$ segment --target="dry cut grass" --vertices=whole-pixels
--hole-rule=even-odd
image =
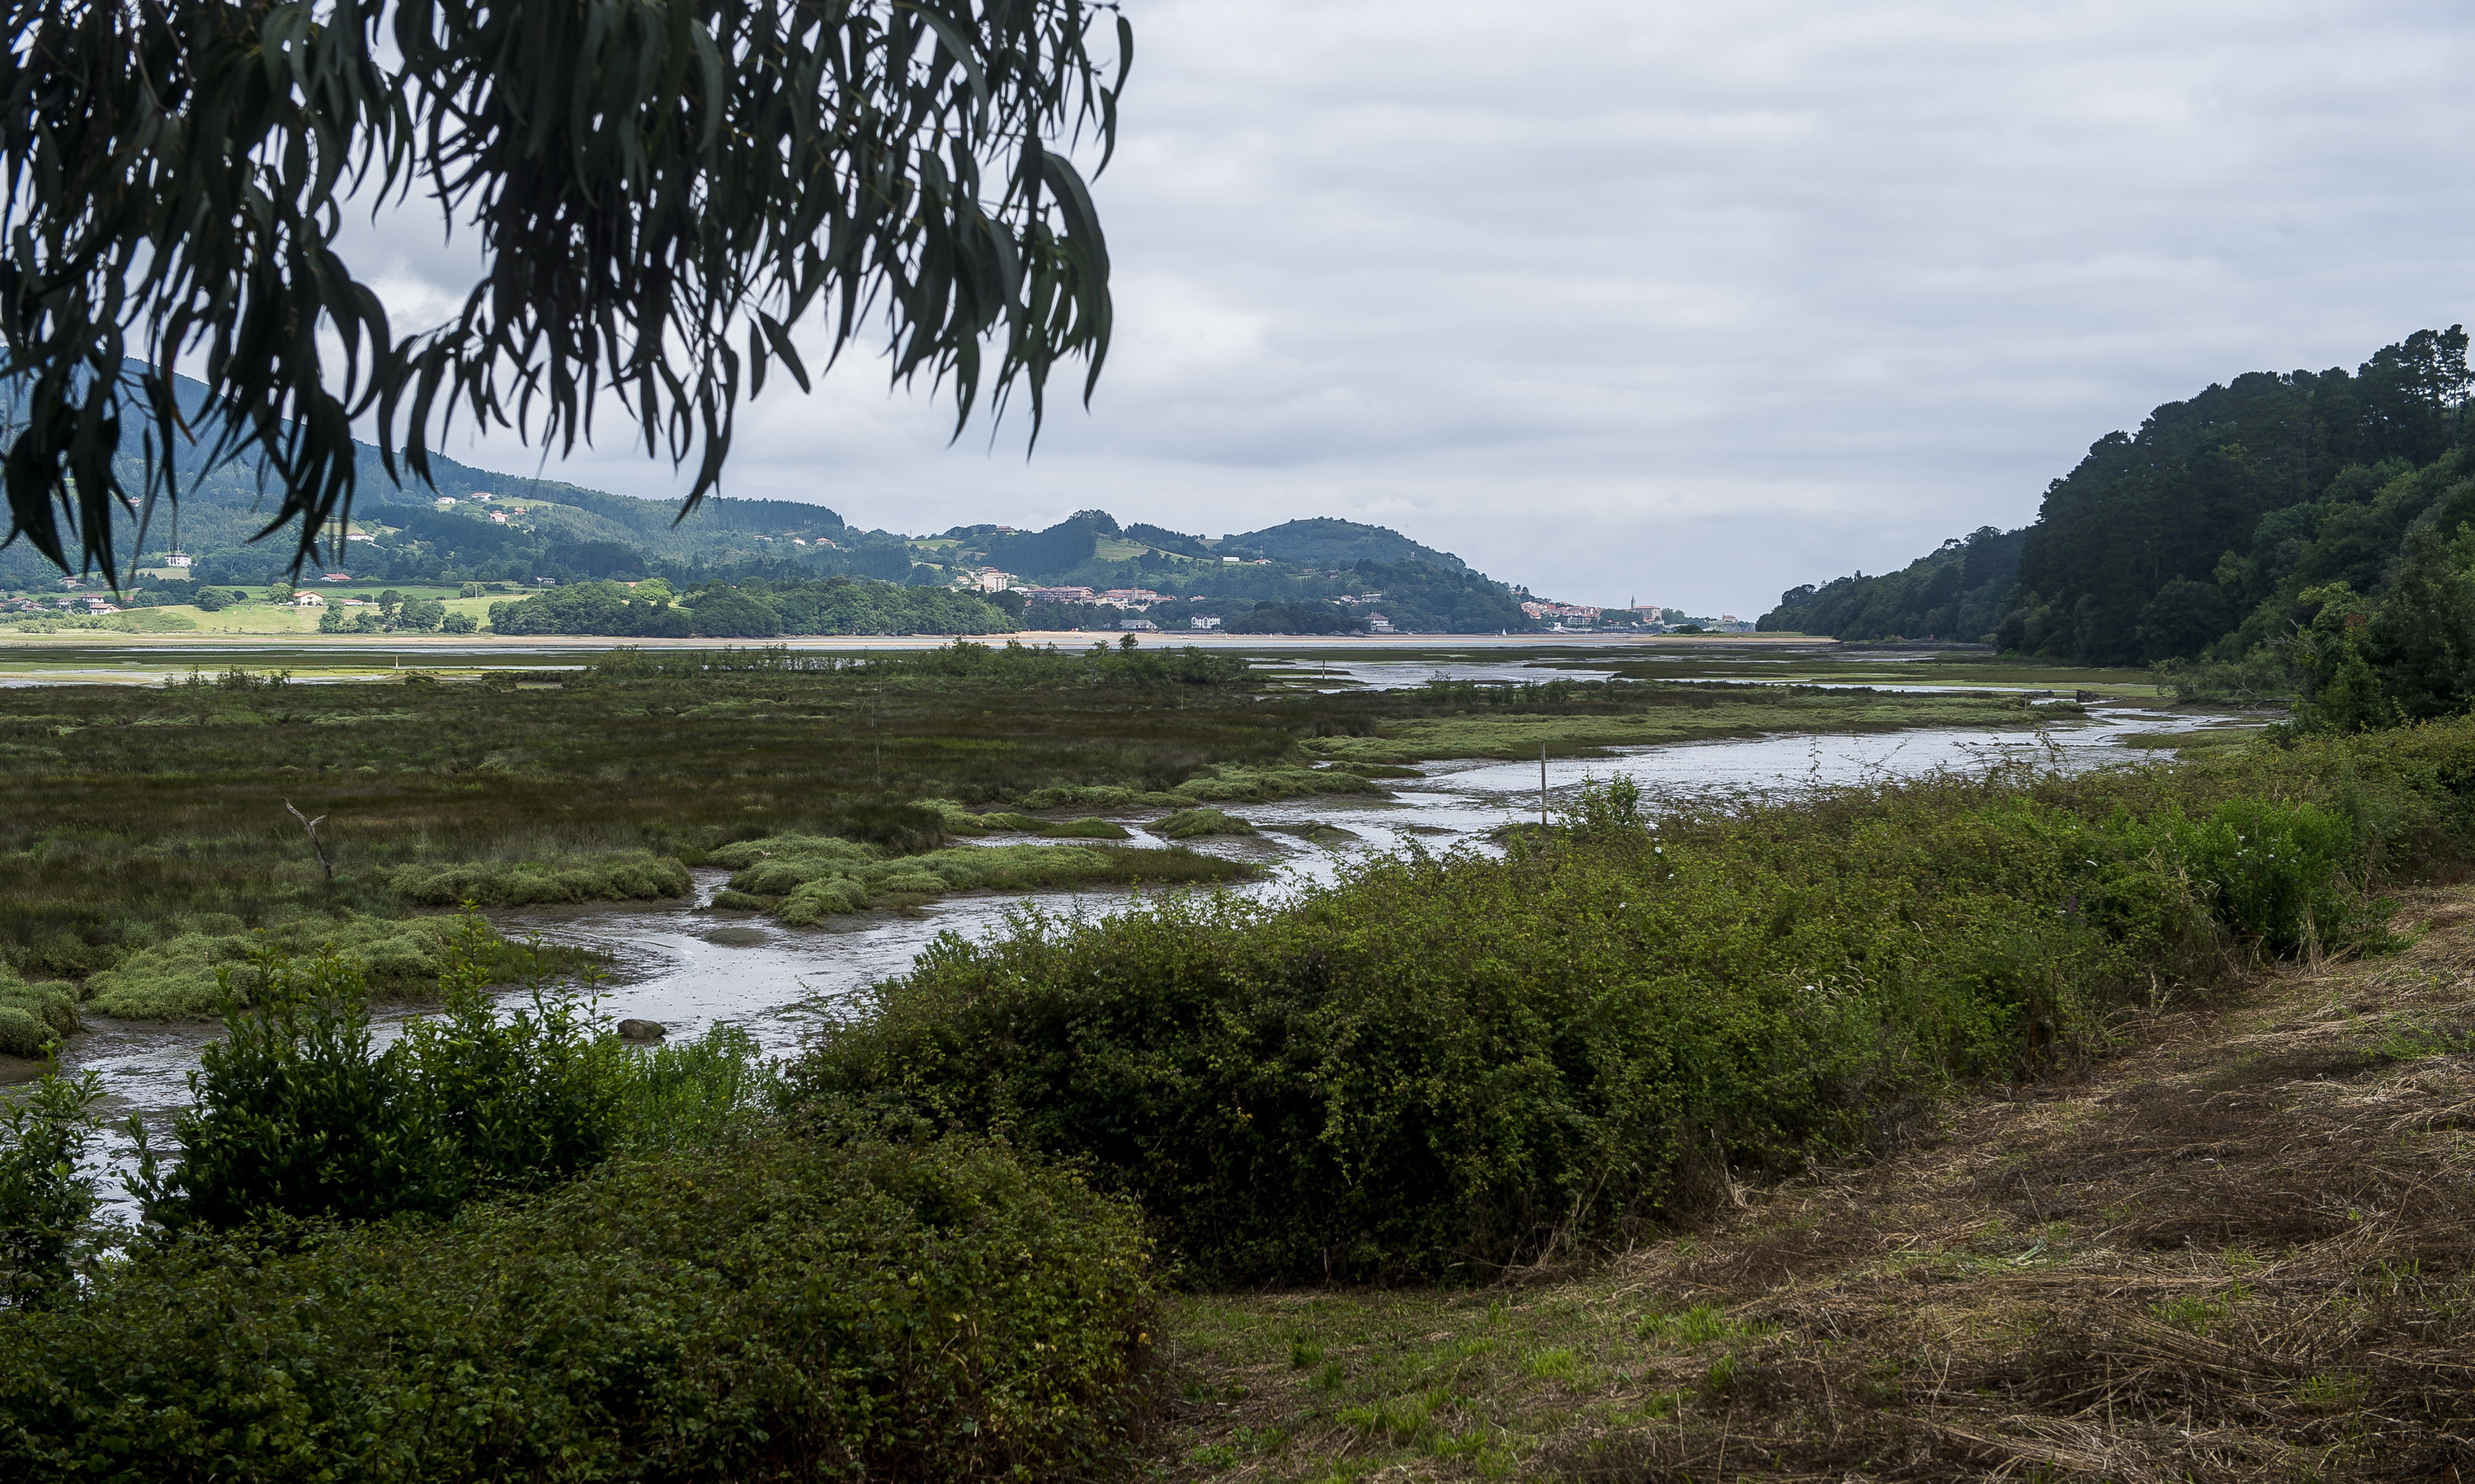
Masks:
[[[1164,1476],[1229,1480],[1518,1477],[1635,1481],[1922,1479],[2145,1480],[2475,1479],[2475,888],[2411,896],[2399,921],[2419,931],[2405,950],[2377,960],[2290,968],[2207,1007],[2162,1007],[2123,1026],[2122,1053],[2073,1077],[1973,1097],[1897,1157],[1755,1192],[1729,1185],[1704,1228],[1581,1271],[1517,1274],[1467,1290],[1293,1293],[1180,1300],[1171,1326],[1185,1390]]]

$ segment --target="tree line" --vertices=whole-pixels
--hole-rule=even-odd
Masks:
[[[658,577],[631,588],[610,581],[585,582],[491,605],[489,628],[502,635],[582,635],[658,638],[764,638],[790,635],[911,634],[955,635],[1013,632],[1016,625],[1005,613],[975,594],[832,576],[821,580],[747,580],[735,585],[714,583],[681,593]]]
[[[1860,639],[1904,636],[1983,641],[2025,656],[2084,665],[2168,665],[2192,685],[2317,697],[2343,676],[2347,724],[2462,709],[2475,672],[2456,655],[2475,652],[2475,599],[2463,596],[2475,548],[2460,532],[2475,523],[2475,482],[2463,446],[2469,390],[2468,333],[2460,326],[2416,331],[2350,371],[2253,373],[2156,409],[2135,433],[2110,433],[2046,492],[2036,523],[2015,533],[1984,527],[1897,572],[1791,590],[1759,626]]]

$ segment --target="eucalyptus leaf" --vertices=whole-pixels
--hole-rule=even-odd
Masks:
[[[511,429],[565,451],[591,438],[597,403],[624,407],[647,454],[696,467],[689,506],[717,487],[742,398],[755,395],[772,359],[810,384],[792,331],[811,319],[837,357],[854,338],[881,334],[895,380],[949,387],[961,428],[1023,386],[1037,432],[1047,377],[1059,359],[1103,360],[1111,326],[1107,252],[1088,192],[1062,154],[1087,139],[1111,154],[1132,35],[1114,7],[1082,0],[355,0],[242,5],[207,0],[0,0],[11,39],[0,65],[0,379],[12,393],[4,470],[12,531],[62,568],[114,570],[114,515],[146,520],[180,494],[179,471],[249,460],[271,488],[267,533],[291,530],[296,569],[339,536],[356,489],[355,426],[380,448],[388,478],[428,482],[430,453],[454,426]],[[349,211],[436,209],[443,229],[478,238],[483,272],[446,325],[404,329],[335,246]],[[175,366],[207,383],[204,402],[176,397]]]

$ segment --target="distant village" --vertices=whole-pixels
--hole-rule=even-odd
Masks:
[[[1530,617],[1548,625],[1552,632],[1573,632],[1621,627],[1655,632],[1753,633],[1754,623],[1728,613],[1713,619],[1687,616],[1682,610],[1638,603],[1620,609],[1532,600],[1519,605]]]
[[[1096,589],[1085,586],[1050,586],[1032,583],[992,565],[954,578],[953,586],[991,595],[1014,592],[1026,602],[1109,607],[1128,611],[1117,626],[1129,632],[1157,631],[1165,628],[1199,632],[1220,629],[1223,620],[1212,615],[1184,616],[1156,610],[1182,600],[1147,588]],[[1522,611],[1553,632],[1601,632],[1613,628],[1649,632],[1751,633],[1755,624],[1731,614],[1700,619],[1661,605],[1636,603],[1620,608],[1530,600],[1520,603]],[[1399,632],[1389,617],[1373,606],[1385,600],[1383,592],[1339,595],[1329,601],[1362,611],[1370,635]],[[1230,555],[1220,560],[1233,566],[1250,560]],[[1253,559],[1253,565],[1270,565],[1265,559]]]
[[[198,591],[209,612],[231,602],[256,601],[321,612],[323,630],[334,626],[334,610],[380,606],[379,595],[312,590],[357,581],[343,567],[347,548],[386,555],[376,546],[392,528],[353,521],[339,534],[331,569],[267,585],[262,596],[238,589],[219,595],[196,588],[190,578],[206,565],[184,550],[159,552],[135,574],[161,586],[161,591],[110,591],[111,585],[91,577],[56,579],[61,591],[0,593],[0,616],[94,620],[135,607],[194,600],[181,595]],[[1019,618],[1034,604],[1066,613],[1031,616],[1063,626],[1108,627],[1130,632],[1207,633],[1231,623],[1226,597],[1170,595],[1146,587],[1096,587],[1038,582],[994,565],[945,569],[947,586],[992,597]],[[1755,625],[1730,613],[1708,619],[1660,604],[1630,602],[1621,607],[1545,601],[1515,586],[1508,595],[1538,630],[1550,633],[1747,633]],[[1435,620],[1417,601],[1386,613],[1386,593],[1373,590],[1316,597],[1311,605],[1344,610],[1354,630],[1375,636],[1426,631]],[[430,505],[442,513],[462,506],[498,526],[529,529],[540,502],[475,491],[435,497]],[[459,596],[470,598],[558,586],[558,578],[539,574],[527,581],[464,582]],[[812,531],[808,536],[780,536],[788,545],[843,551],[853,548]],[[1273,567],[1274,559],[1251,553],[1216,557],[1226,567]],[[475,616],[452,616],[455,632],[468,632]],[[1111,621],[1092,610],[1114,610],[1120,616]],[[752,539],[769,543],[778,538],[757,533]]]

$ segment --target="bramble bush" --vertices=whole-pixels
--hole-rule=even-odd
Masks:
[[[228,1037],[206,1049],[168,1170],[151,1155],[135,1183],[153,1228],[120,1233],[122,1255],[76,1262],[93,1189],[74,1164],[93,1127],[94,1082],[49,1079],[0,1115],[0,1477],[262,1480],[1083,1478],[1118,1472],[1153,1405],[1153,1287],[1138,1211],[986,1138],[896,1138],[849,1117],[785,1123],[755,1040],[735,1027],[640,1052],[594,1020],[590,999],[534,981],[530,1007],[503,1012],[483,992],[501,944],[476,917],[451,943],[442,1010],[378,1048],[357,966],[338,956],[260,955],[251,1005],[227,997]]]
[[[2371,893],[2379,879],[2475,856],[2475,720],[2202,765],[2152,766],[2070,778],[2020,770],[1889,784],[1783,801],[1709,799],[1649,820],[1621,790],[1595,790],[1547,837],[1514,835],[1505,858],[1374,856],[1283,907],[1187,896],[1094,921],[1023,912],[1005,935],[971,943],[947,936],[790,1071],[796,1096],[981,1131],[1088,1163],[1106,1186],[1139,1197],[1186,1277],[1211,1284],[1481,1275],[1581,1242],[1617,1242],[1715,1192],[1730,1168],[1797,1169],[1815,1155],[1881,1146],[1955,1079],[2017,1077],[2101,1046],[2114,1012],[2266,955],[2380,944],[2388,906]]]
[[[635,1480],[1084,1479],[1114,1471],[1148,1404],[1153,1302],[1139,1218],[1129,1207],[982,1140],[897,1141],[824,1128],[663,1155],[616,1156],[580,1179],[522,1201],[475,1203],[442,1225],[408,1217],[352,1228],[189,1233],[96,1271],[89,1291],[55,1308],[0,1313],[0,1476],[24,1478],[462,1481],[482,1478]]]
[[[538,1188],[572,1177],[631,1143],[713,1137],[753,1117],[769,1077],[751,1038],[726,1026],[689,1045],[638,1054],[593,1018],[590,975],[581,988],[554,985],[535,966],[522,980],[530,1005],[502,1013],[487,989],[504,956],[504,942],[477,915],[467,915],[447,943],[440,1012],[409,1020],[392,1046],[376,1047],[360,969],[333,953],[294,960],[268,949],[254,965],[252,1001],[241,1004],[227,976],[226,1037],[205,1047],[191,1082],[193,1105],[173,1122],[174,1158],[167,1169],[134,1124],[142,1153],[137,1189],[149,1219],[169,1228],[231,1228],[273,1219],[370,1220],[414,1211],[440,1216],[474,1199]]]
[[[331,952],[297,960],[264,950],[253,965],[253,991],[246,1002],[224,973],[225,1037],[205,1047],[191,1081],[193,1103],[172,1125],[177,1159],[166,1172],[146,1149],[138,1183],[148,1219],[168,1227],[230,1228],[277,1217],[366,1220],[405,1212],[446,1213],[475,1196],[536,1186],[569,1177],[603,1156],[613,1144],[630,1063],[625,1045],[594,1026],[578,997],[531,979],[532,1007],[502,1017],[485,990],[496,936],[478,916],[468,916],[446,946],[442,1014],[411,1020],[394,1045],[376,1049],[368,1013],[366,980],[356,964]]]
[[[99,1075],[90,1070],[76,1078],[61,1078],[54,1061],[28,1091],[0,1107],[0,1309],[32,1307],[63,1294],[72,1277],[71,1255],[95,1204],[91,1180],[79,1172],[79,1159],[100,1127],[93,1108],[103,1096]]]

